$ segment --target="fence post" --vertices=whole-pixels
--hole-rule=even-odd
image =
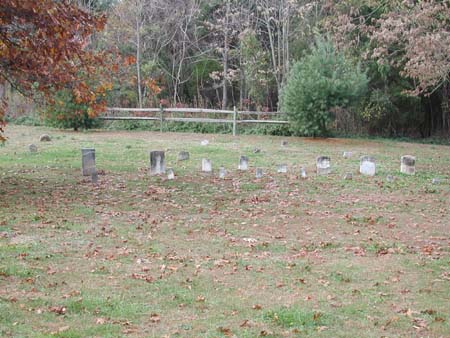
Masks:
[[[164,110],[162,104],[160,104],[160,131],[162,134],[163,130],[163,116]]]
[[[236,127],[237,121],[236,123],[237,117],[237,111],[235,106],[234,105],[233,118],[233,136],[236,136]]]

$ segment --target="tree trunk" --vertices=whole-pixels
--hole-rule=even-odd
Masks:
[[[139,18],[136,18],[136,59],[137,79],[138,99],[139,108],[143,108],[142,97],[141,81],[140,60],[141,56],[140,43],[140,22]]]
[[[224,41],[223,62],[223,74],[222,95],[222,109],[226,109],[227,105],[227,95],[228,97],[227,89],[227,85],[228,63],[228,55],[229,43],[228,39],[229,19],[230,7],[230,3],[228,0],[227,4],[226,13],[225,24]]]

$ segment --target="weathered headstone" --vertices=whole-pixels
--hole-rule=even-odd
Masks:
[[[150,175],[158,175],[163,174],[166,172],[165,161],[165,152],[163,151],[151,151],[150,154]]]
[[[202,171],[205,172],[212,172],[212,164],[211,160],[207,159],[202,159]]]
[[[40,136],[40,142],[49,142],[51,141],[51,137],[47,134],[44,134]]]
[[[387,175],[386,180],[387,182],[391,183],[395,181],[395,177],[391,175]]]
[[[167,168],[167,176],[168,180],[174,180],[175,177],[174,172],[172,168]]]
[[[306,169],[302,167],[300,169],[300,176],[302,179],[306,179],[307,177]]]
[[[360,160],[360,172],[362,175],[371,176],[375,176],[376,172],[376,163],[374,158],[369,156],[362,156]]]
[[[209,141],[207,140],[202,140],[201,143],[202,146],[205,146],[209,144]]]
[[[288,141],[284,140],[281,142],[281,146],[287,146],[288,145]]]
[[[240,159],[238,169],[243,171],[247,171],[248,169],[248,162],[249,160],[247,156],[241,156]]]
[[[439,185],[441,183],[441,179],[439,178],[433,178],[432,180],[432,184],[437,185]]]
[[[178,161],[184,161],[189,160],[190,156],[189,152],[185,151],[181,151],[180,153],[179,151],[178,157]]]
[[[261,149],[259,148],[254,148],[253,153],[256,153],[254,154],[259,153],[261,152]]]
[[[281,164],[277,166],[277,172],[280,173],[287,173],[288,171],[288,166],[285,164]]]
[[[415,164],[416,160],[414,156],[408,155],[406,155],[401,157],[401,167],[400,169],[401,173],[409,175],[415,175]]]
[[[348,151],[344,151],[343,154],[343,158],[347,159],[352,157],[353,155],[353,153]]]
[[[34,144],[30,144],[28,147],[29,151],[32,153],[36,153],[38,150],[37,146]]]
[[[84,148],[80,150],[82,151],[82,175],[85,176],[91,176],[95,171],[96,173],[95,156],[95,149],[91,148]]]
[[[91,180],[93,184],[97,184],[98,182],[98,175],[97,171],[93,171],[95,172],[92,172],[91,176]]]
[[[224,179],[226,175],[226,169],[224,167],[220,167],[219,170],[219,177],[222,179]]]
[[[344,180],[352,180],[353,178],[353,174],[350,172],[349,172],[344,175]]]
[[[320,175],[327,175],[331,173],[331,161],[330,157],[326,156],[321,156],[316,159],[317,174]]]
[[[262,168],[256,168],[255,177],[258,179],[263,177],[263,172]]]

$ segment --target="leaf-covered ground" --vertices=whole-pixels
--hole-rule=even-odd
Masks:
[[[288,146],[281,147],[282,138],[134,132],[104,132],[73,133],[41,128],[9,126],[7,130],[8,142],[0,151],[0,337],[233,337],[444,337],[450,335],[450,147],[410,144],[385,141],[288,139]],[[165,150],[168,164],[175,169],[176,179],[170,182],[163,177],[148,177],[148,150]],[[96,148],[99,185],[81,176],[81,146]],[[360,155],[371,155],[377,158],[377,176],[370,178],[357,174]],[[211,159],[216,170],[221,164],[229,170],[226,180],[200,173],[201,160],[204,156]],[[399,157],[406,154],[417,156],[417,176],[399,175]],[[332,157],[333,174],[325,177],[314,175],[315,159],[319,154]],[[237,170],[239,155],[249,155],[251,170],[243,173]],[[190,161],[177,163],[176,156],[180,150],[190,151]],[[276,174],[276,164],[289,164],[289,174]],[[264,167],[265,178],[254,179],[255,167]],[[52,142],[39,143],[39,135],[46,132],[52,136]],[[305,181],[298,177],[300,166],[306,167],[309,177]],[[346,171],[355,173],[352,181],[342,180]],[[37,143],[38,153],[28,152],[29,143]],[[343,159],[342,151],[353,151],[353,158]],[[386,175],[394,175],[395,182],[387,182]],[[208,146],[199,145],[204,138],[210,141]],[[431,184],[432,178],[440,178],[440,184]]]

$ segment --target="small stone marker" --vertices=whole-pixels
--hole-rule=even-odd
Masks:
[[[207,159],[202,159],[202,171],[205,172],[212,172],[212,164],[211,160]]]
[[[439,185],[441,182],[442,181],[438,178],[433,178],[432,180],[432,184],[437,185]]]
[[[415,164],[416,160],[414,156],[408,155],[406,155],[401,157],[401,167],[400,169],[401,173],[409,175],[415,175]]]
[[[238,168],[239,170],[246,171],[248,170],[248,162],[249,160],[247,156],[242,156],[241,155],[240,160]]]
[[[226,170],[223,166],[219,168],[219,177],[222,179],[224,179],[226,175]]]
[[[166,172],[165,161],[165,152],[163,151],[151,151],[150,154],[150,175],[156,175],[163,174]]]
[[[28,147],[29,151],[32,153],[36,153],[38,150],[37,146],[34,144],[30,144]]]
[[[98,175],[97,171],[93,171],[95,172],[92,172],[91,176],[91,180],[93,184],[97,184],[98,182]]]
[[[301,167],[300,170],[300,176],[302,179],[306,179],[307,178],[307,174],[305,168]]]
[[[352,180],[353,178],[353,174],[350,172],[349,172],[344,175],[344,180]]]
[[[285,164],[280,164],[282,165],[278,165],[277,168],[277,172],[280,173],[287,173],[288,169],[287,165]]]
[[[205,146],[209,144],[209,141],[207,140],[202,140],[201,143],[202,146]]]
[[[189,160],[190,156],[189,152],[185,151],[181,151],[180,153],[179,151],[178,157],[178,161],[184,161]]]
[[[343,158],[347,159],[352,157],[353,155],[353,153],[348,151],[344,151],[343,154]]]
[[[281,146],[287,146],[288,145],[288,141],[284,140],[281,142]]]
[[[167,168],[167,173],[168,177],[167,175],[168,180],[174,180],[175,177],[174,172],[172,168]]]
[[[316,162],[317,172],[318,175],[327,175],[331,173],[331,162],[330,157],[326,156],[322,156],[318,157]]]
[[[51,141],[51,137],[47,134],[44,134],[40,136],[40,142],[49,142]]]
[[[80,150],[82,151],[82,175],[85,176],[90,176],[94,173],[96,173],[95,158],[95,149],[91,148],[84,148]]]
[[[259,148],[254,148],[253,153],[256,153],[254,154],[259,153],[261,152],[261,149]]]
[[[391,183],[395,181],[395,177],[391,175],[387,175],[386,179],[387,181],[387,182]]]
[[[360,160],[360,172],[362,175],[371,176],[375,176],[376,172],[376,165],[375,160],[373,157],[367,156],[363,156]]]
[[[262,168],[256,168],[255,176],[258,180],[259,179],[263,177],[263,172]]]

